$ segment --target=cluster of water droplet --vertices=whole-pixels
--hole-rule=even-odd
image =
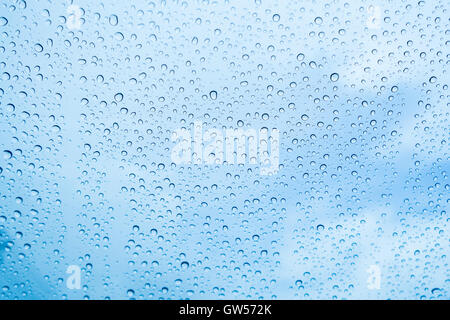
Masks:
[[[112,299],[259,298],[333,299],[352,298],[448,298],[450,280],[448,234],[449,170],[448,1],[438,0],[371,3],[364,1],[205,1],[200,5],[183,1],[72,1],[55,3],[6,0],[0,4],[0,279],[0,298]],[[172,134],[178,128],[192,129],[197,120],[207,129],[278,129],[280,133],[279,169],[274,175],[260,175],[259,164],[176,164],[171,160]],[[81,267],[81,288],[75,291],[66,287],[68,265]],[[367,267],[377,264],[381,271],[381,287],[375,290],[367,289]]]

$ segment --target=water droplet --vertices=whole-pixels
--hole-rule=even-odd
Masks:
[[[118,24],[118,19],[117,15],[114,14],[109,17],[109,21],[110,25],[115,26],[119,25]]]
[[[333,82],[335,82],[339,80],[339,74],[337,73],[332,73],[330,76],[330,80]]]

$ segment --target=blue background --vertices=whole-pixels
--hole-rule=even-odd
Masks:
[[[449,299],[449,204],[449,1],[266,1],[44,1],[4,0],[0,1],[0,249],[0,299],[338,299]],[[172,132],[180,127],[191,129],[196,120],[206,128],[277,128],[280,132],[280,166],[277,174],[262,176],[256,164],[178,165],[171,162]],[[81,289],[67,289],[67,269],[71,264],[81,267]],[[69,29],[67,8],[72,4],[81,9],[80,29]],[[369,266],[378,265],[381,274],[380,289],[368,289]],[[210,91],[217,91],[217,99],[211,99]]]

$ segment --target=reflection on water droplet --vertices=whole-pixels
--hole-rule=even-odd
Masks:
[[[332,73],[330,76],[330,80],[334,82],[338,81],[339,79],[339,74],[337,73]]]
[[[3,153],[3,158],[7,160],[11,159],[12,157],[12,152],[8,150],[4,150]]]
[[[118,18],[117,15],[113,15],[115,14],[111,15],[109,18],[109,21],[110,25],[115,26],[117,26],[118,22]]]

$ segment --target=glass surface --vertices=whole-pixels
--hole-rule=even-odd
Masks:
[[[1,0],[0,13],[0,299],[449,299],[449,215],[449,1],[402,1],[253,1],[99,1]]]

